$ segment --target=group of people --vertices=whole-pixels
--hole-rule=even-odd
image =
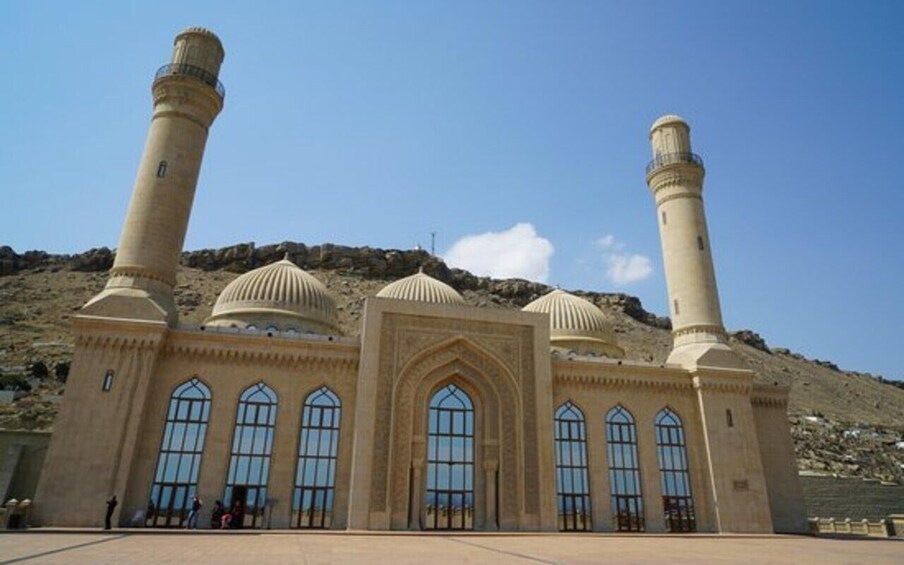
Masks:
[[[231,508],[227,509],[220,500],[216,500],[211,514],[210,525],[211,529],[240,529],[244,523],[245,510],[243,502],[235,499]],[[203,503],[197,495],[192,495],[185,527],[187,529],[197,529],[200,513]],[[107,510],[105,524],[105,529],[110,529],[110,521],[114,510],[117,504],[116,497],[112,496],[107,502]],[[153,519],[157,510],[152,499],[146,511],[146,522]]]
[[[232,508],[227,510],[222,504],[221,501],[217,500],[212,511],[210,524],[212,529],[238,529],[243,526],[245,510],[241,500],[234,501]]]

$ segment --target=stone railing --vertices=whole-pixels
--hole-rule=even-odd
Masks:
[[[821,518],[809,518],[810,531],[815,535],[839,534],[887,538],[896,536],[904,536],[904,516],[893,515],[883,519],[872,522],[866,519],[857,521],[849,519]],[[902,518],[900,524],[898,518]]]

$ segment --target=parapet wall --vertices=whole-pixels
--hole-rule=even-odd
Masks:
[[[806,512],[808,517],[833,518],[840,520],[849,519],[854,521],[867,520],[874,521],[883,519],[891,514],[904,514],[904,486],[884,485],[877,481],[869,481],[853,478],[840,478],[828,476],[801,476],[800,481],[803,489]]]

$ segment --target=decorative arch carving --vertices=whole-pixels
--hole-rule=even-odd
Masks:
[[[391,433],[387,478],[373,485],[376,498],[388,502],[392,512],[392,524],[394,528],[407,527],[409,519],[410,468],[423,462],[424,456],[428,404],[432,393],[451,382],[465,390],[474,402],[475,414],[475,440],[478,446],[476,468],[499,469],[499,506],[497,510],[499,522],[516,526],[521,507],[519,495],[524,492],[523,475],[520,471],[523,437],[517,422],[522,421],[522,406],[515,378],[496,357],[466,338],[455,337],[429,348],[404,365],[393,385]],[[477,498],[485,494],[487,486],[482,476],[477,476]],[[477,523],[494,522],[496,518],[477,512]],[[387,490],[391,495],[391,500],[387,500]]]

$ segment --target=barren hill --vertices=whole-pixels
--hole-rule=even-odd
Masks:
[[[756,372],[760,382],[791,385],[790,411],[800,468],[904,482],[904,451],[896,446],[904,437],[904,389],[877,376],[838,369],[830,362],[807,359],[785,348],[771,348],[754,331],[743,330],[732,333],[732,345]],[[104,248],[70,256],[33,251],[19,255],[8,247],[0,247],[0,373],[5,387],[12,388],[32,374],[42,375],[46,367],[49,376],[26,381],[35,389],[9,405],[0,405],[0,428],[46,429],[51,427],[61,386],[55,374],[65,375],[72,350],[70,319],[87,300],[102,289],[115,254]],[[459,290],[469,304],[492,308],[520,308],[551,289],[545,285],[521,280],[493,280],[448,267],[439,259],[421,251],[399,251],[329,245],[311,246],[290,242],[260,247],[248,243],[222,249],[184,252],[176,294],[182,323],[199,324],[208,316],[219,292],[242,272],[281,259],[285,255],[323,281],[336,297],[343,331],[349,335],[358,335],[364,299],[377,293],[387,283],[416,272],[419,267]],[[574,292],[597,304],[612,321],[618,341],[630,359],[663,362],[670,350],[669,320],[645,311],[637,298],[623,294]]]

